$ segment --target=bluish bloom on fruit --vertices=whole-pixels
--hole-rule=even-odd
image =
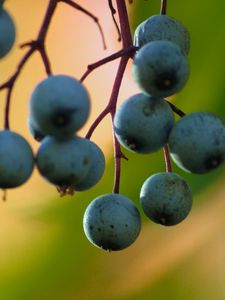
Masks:
[[[154,15],[150,17],[141,23],[136,29],[134,35],[134,45],[140,47],[150,42],[158,40],[167,40],[172,42],[179,46],[182,51],[187,55],[189,51],[190,47],[190,36],[188,30],[177,20],[167,15],[160,14],[158,15]]]
[[[134,80],[143,92],[150,95],[157,97],[165,97],[170,96],[176,93],[182,89],[187,81],[189,76],[189,66],[187,58],[180,49],[177,45],[169,41],[154,41],[146,44],[136,53],[133,64],[132,68],[132,72]]]
[[[141,221],[140,214],[136,207],[131,200],[124,196],[120,194],[107,194],[98,197],[91,202],[87,208],[84,215],[83,222],[84,231],[89,241],[96,246],[109,251],[121,250],[131,245],[137,238],[139,234],[141,227]]]
[[[145,181],[141,189],[140,196],[141,205],[146,215],[153,221],[162,225],[168,226],[175,225],[179,223],[186,218],[190,211],[192,206],[192,194],[187,184],[183,178],[177,174],[170,172],[165,172],[163,173],[158,173],[151,176]]]
[[[90,109],[90,102],[88,93],[85,87],[77,80],[71,76],[63,75],[53,75],[55,76],[50,76],[38,84],[31,95],[30,106],[30,118],[32,123],[36,124],[42,133],[46,135],[51,135],[59,137],[64,137],[71,136],[84,125],[89,115]]]
[[[140,153],[148,153],[156,151],[163,147],[167,142],[170,131],[174,124],[174,115],[168,103],[163,99],[150,96],[140,93],[130,97],[117,109],[114,120],[114,127],[115,133],[120,143],[126,148],[132,151]]]
[[[40,142],[45,136],[40,130],[37,125],[36,123],[35,125],[33,119],[29,118],[28,124],[30,132],[36,141]]]
[[[54,184],[60,187],[72,187],[82,181],[88,173],[89,170],[92,165],[92,155],[90,147],[90,141],[86,139],[77,136],[67,139],[59,140],[53,137],[48,136],[44,138],[39,148],[37,155],[37,166],[40,173],[45,179]]]
[[[81,191],[89,189],[95,185],[96,185],[103,175],[105,168],[105,158],[103,153],[101,149],[93,142],[89,141],[90,143],[90,148],[91,152],[92,160],[91,166],[87,174],[82,180],[82,181],[75,185],[74,188],[77,191]]]
[[[206,112],[194,112],[183,117],[176,123],[171,132],[169,138],[169,145],[172,158],[177,165],[183,169],[189,172],[201,174],[209,172],[224,163],[225,159],[225,125],[224,121],[212,113]]]
[[[0,188],[4,189],[17,187],[21,185],[27,181],[31,175],[34,167],[34,158],[32,149],[28,142],[19,134],[9,130],[2,130],[0,133]]]
[[[9,14],[5,9],[1,8],[0,9],[0,58],[2,58],[6,56],[13,46],[15,41],[16,33],[15,25],[14,22]]]

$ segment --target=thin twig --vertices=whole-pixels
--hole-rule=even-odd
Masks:
[[[165,15],[166,15],[167,4],[167,0],[161,0],[161,5],[160,14]]]
[[[139,47],[132,46],[125,49],[123,49],[113,54],[98,61],[92,64],[88,65],[87,69],[83,75],[82,76],[80,80],[82,83],[90,73],[97,68],[98,68],[103,65],[116,59],[126,55],[129,54],[129,57],[133,57],[138,48]]]
[[[112,18],[118,34],[118,40],[120,43],[121,39],[121,32],[117,22],[115,18],[116,11],[114,7],[113,8],[112,0],[108,0],[108,4],[110,9]]]
[[[169,150],[167,145],[166,145],[163,147],[163,151],[165,160],[166,168],[166,172],[172,172],[172,169],[170,157]]]
[[[58,0],[58,2],[63,2],[78,10],[79,10],[91,18],[92,18],[92,19],[97,25],[100,32],[101,38],[102,38],[103,48],[105,49],[107,48],[106,45],[104,34],[101,26],[97,17],[81,6],[74,2],[70,0]]]
[[[173,111],[178,115],[181,117],[184,117],[186,114],[172,103],[166,100],[166,101],[170,106]]]

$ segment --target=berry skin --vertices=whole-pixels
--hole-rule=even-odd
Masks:
[[[58,140],[53,137],[47,136],[42,142],[38,151],[37,156],[37,165],[38,169],[43,177],[47,180],[56,185],[60,187],[72,187],[80,182],[84,179],[88,172],[92,164],[92,159],[89,140],[79,137],[73,137],[69,139]]]
[[[189,51],[190,47],[190,36],[188,31],[180,22],[169,16],[160,14],[152,16],[140,24],[136,29],[134,35],[134,46],[141,47],[149,42],[159,40],[167,40],[172,42],[178,45],[183,52],[187,55]]]
[[[87,174],[82,181],[75,185],[75,187],[74,187],[76,191],[81,191],[89,189],[95,185],[96,185],[103,175],[105,168],[105,158],[103,153],[101,149],[94,143],[90,141],[90,147],[92,159],[92,163],[89,170]]]
[[[169,133],[174,124],[174,115],[168,103],[163,99],[145,95],[140,93],[130,97],[117,109],[114,120],[114,127],[115,133],[120,143],[126,148],[132,151],[140,153],[149,153],[158,150],[166,144],[168,139]]]
[[[34,123],[30,118],[28,124],[28,125],[30,132],[36,141],[40,142],[40,141],[44,139],[45,135],[41,132],[37,125],[35,124]]]
[[[26,182],[31,175],[34,167],[34,158],[32,150],[28,142],[21,136],[19,134],[9,130],[0,131],[0,145],[1,143],[0,152],[0,188],[5,189],[10,188],[14,188],[19,186]]]
[[[190,190],[187,184],[182,177],[174,173],[170,172],[164,173],[158,173],[151,176],[145,181],[141,189],[140,196],[141,205],[145,213],[153,222],[158,223],[162,225],[168,226],[175,225],[179,223],[186,218],[190,211],[192,206],[192,195]]]
[[[103,249],[111,251],[121,250],[131,245],[137,238],[139,234],[141,227],[141,219],[140,214],[133,202],[126,197],[122,195],[118,194],[107,194],[98,197],[91,202],[87,208],[84,215],[83,221],[83,225],[84,231],[89,241],[94,244],[94,245]]]
[[[204,112],[195,112],[181,118],[175,125],[172,130],[169,137],[169,146],[172,158],[178,166],[188,172],[200,174],[206,173],[220,166],[225,161],[225,126],[224,121],[212,113]]]
[[[135,55],[133,64],[132,68],[132,72],[134,80],[140,88],[144,93],[149,94],[156,97],[166,97],[174,94],[182,89],[186,82],[188,78],[189,74],[189,66],[187,58],[181,51],[179,47],[175,44],[171,42],[167,41],[154,41],[148,43],[141,48]]]
[[[14,44],[16,35],[16,32],[14,23],[11,17],[5,9],[2,9],[0,6],[0,28],[1,32],[0,37],[0,59],[7,55],[9,51],[10,51]]]
[[[66,137],[71,136],[84,125],[88,117],[90,109],[90,103],[89,96],[84,86],[79,81],[72,77],[64,75],[56,75],[54,76],[50,76],[38,84],[31,95],[30,106],[30,118],[33,124],[36,124],[40,130],[44,135],[51,135],[59,137]]]

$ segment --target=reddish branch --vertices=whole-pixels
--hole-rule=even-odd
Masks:
[[[161,0],[161,8],[160,12],[161,14],[166,15],[167,4],[167,0]]]
[[[165,161],[166,169],[167,172],[172,172],[172,168],[170,158],[169,150],[167,145],[166,144],[163,148],[164,157]]]
[[[181,117],[184,117],[185,115],[186,114],[172,103],[168,101],[167,102],[170,106],[173,111],[178,115]]]
[[[121,57],[114,83],[109,101],[107,105],[103,111],[99,115],[93,123],[87,133],[85,138],[90,138],[92,134],[98,125],[104,118],[107,114],[111,114],[112,123],[112,127],[113,124],[119,92],[126,67],[127,63],[130,58],[133,58],[134,54],[137,49],[133,45],[132,37],[129,22],[125,1],[126,0],[118,0],[116,1],[119,20],[121,37],[122,41],[122,49],[118,52],[94,64],[88,66],[87,70],[82,77],[81,80],[83,80],[89,75],[91,71],[100,66],[119,57]],[[119,193],[119,189],[121,166],[121,158],[125,158],[121,150],[120,145],[115,135],[114,128],[113,127],[114,146],[115,171],[113,193]]]
[[[84,13],[95,21],[100,31],[102,38],[104,47],[105,49],[105,40],[103,34],[102,29],[97,18],[92,14],[79,5],[70,0],[49,0],[49,2],[44,18],[37,36],[36,40],[31,41],[25,43],[21,45],[21,48],[29,47],[28,51],[24,55],[18,65],[16,70],[12,76],[4,83],[0,85],[0,90],[7,89],[5,112],[4,129],[10,129],[9,120],[9,113],[10,109],[11,97],[14,85],[22,70],[26,63],[33,53],[37,51],[40,55],[42,59],[45,69],[47,75],[51,75],[52,73],[51,67],[48,56],[46,51],[45,44],[46,36],[54,13],[57,6],[58,2],[63,2],[76,9]]]

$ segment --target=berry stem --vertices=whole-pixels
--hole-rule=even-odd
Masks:
[[[86,138],[90,138],[92,134],[98,125],[109,112],[112,120],[112,125],[114,144],[114,153],[115,169],[113,193],[119,193],[120,178],[121,168],[121,158],[126,158],[121,151],[120,145],[115,135],[113,124],[119,92],[124,74],[129,58],[133,58],[134,53],[137,49],[133,45],[132,37],[129,22],[125,1],[126,0],[116,0],[117,7],[119,20],[121,37],[122,41],[122,50],[94,64],[89,66],[84,74],[81,79],[82,82],[92,70],[98,67],[119,57],[121,57],[111,94],[110,98],[106,107],[105,108],[96,119],[91,126],[86,135]],[[109,0],[109,4],[111,3]]]
[[[165,160],[166,168],[166,172],[172,172],[172,169],[170,157],[169,150],[167,145],[166,145],[163,147],[163,151]]]
[[[59,2],[63,2],[69,5],[77,10],[79,10],[88,16],[93,19],[93,20],[97,25],[102,39],[103,47],[105,50],[106,48],[106,44],[104,34],[101,26],[97,17],[88,11],[87,10],[76,3],[70,0],[56,0]]]
[[[166,15],[167,4],[167,0],[161,0],[161,7],[160,14],[165,15]]]
[[[119,20],[120,25],[120,29],[122,41],[123,47],[124,49],[129,47],[133,45],[131,30],[130,28],[128,15],[126,5],[125,0],[116,0],[117,7]]]
[[[80,80],[82,83],[92,71],[101,66],[116,59],[121,57],[127,54],[130,54],[130,56],[133,56],[136,51],[137,51],[138,47],[132,46],[129,47],[125,49],[120,50],[117,52],[96,62],[92,64],[88,65],[86,72],[83,74]]]
[[[112,18],[118,34],[118,40],[120,43],[121,39],[121,34],[120,29],[117,22],[115,18],[116,11],[112,3],[112,0],[108,0],[108,4],[110,9]]]
[[[169,104],[171,108],[175,113],[181,117],[184,117],[186,114],[181,110],[173,104],[170,102],[166,100],[168,104]]]

